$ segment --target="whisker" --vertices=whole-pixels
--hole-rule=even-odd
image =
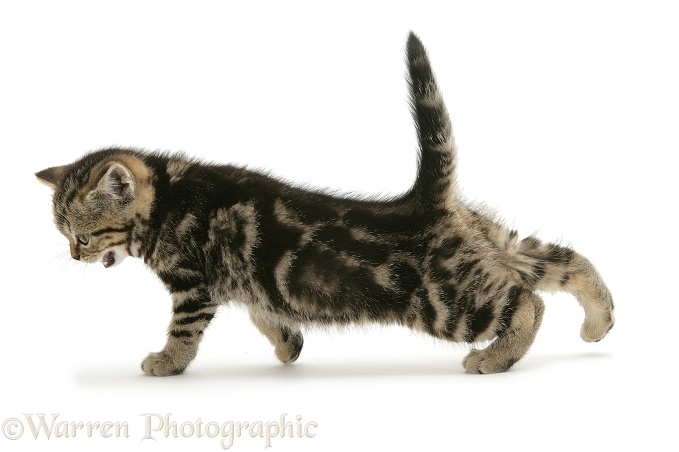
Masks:
[[[70,268],[72,268],[75,261],[70,257],[70,253],[68,252],[61,252],[51,260],[48,266],[48,270],[53,270],[55,266],[59,263],[61,268],[56,269],[56,273],[57,277],[61,278],[67,273]]]

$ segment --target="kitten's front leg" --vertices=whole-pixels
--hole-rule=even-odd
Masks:
[[[204,331],[214,316],[217,308],[203,285],[187,290],[172,293],[173,303],[173,315],[168,330],[168,336],[166,344],[162,351],[149,354],[142,363],[142,369],[147,375],[162,376],[176,375],[182,373],[196,355]]]

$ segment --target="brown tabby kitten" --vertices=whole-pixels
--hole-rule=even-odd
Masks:
[[[614,326],[612,297],[591,262],[572,250],[555,244],[543,244],[533,236],[519,240],[516,232],[458,200],[455,179],[455,149],[450,122],[424,48],[412,32],[406,45],[412,106],[420,143],[419,171],[413,187],[400,197],[378,201],[338,197],[294,187],[262,174],[235,166],[206,164],[183,156],[116,148],[94,151],[72,164],[43,170],[36,176],[54,189],[53,208],[56,226],[69,240],[72,259],[112,267],[128,256],[141,257],[172,293],[173,313],[164,350],[151,354],[141,363],[144,373],[161,376],[180,374],[196,355],[200,341],[218,306],[231,300],[245,304],[256,327],[270,340],[280,361],[289,365],[299,357],[303,343],[301,327],[370,322],[404,325],[445,340],[472,344],[496,339],[484,349],[473,349],[462,363],[468,373],[505,372],[526,353],[534,339],[543,315],[543,300],[534,292],[563,290],[574,295],[586,312],[580,335],[586,341],[599,341]]]

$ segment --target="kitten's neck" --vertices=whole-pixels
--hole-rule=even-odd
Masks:
[[[160,235],[161,229],[166,220],[167,210],[164,200],[168,200],[168,192],[169,182],[166,171],[167,165],[167,159],[157,156],[146,156],[145,165],[149,173],[149,183],[152,189],[153,197],[148,199],[145,211],[135,216],[130,248],[133,256],[141,258],[146,262],[154,253],[157,246]]]

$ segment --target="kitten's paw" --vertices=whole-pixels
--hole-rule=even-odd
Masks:
[[[463,359],[463,365],[467,373],[474,374],[485,374],[505,372],[518,360],[514,358],[504,357],[485,349],[482,350],[474,349]]]
[[[587,342],[597,342],[604,338],[609,331],[611,330],[615,323],[612,311],[603,314],[597,319],[587,317],[581,327],[580,337]]]
[[[291,364],[297,360],[303,347],[303,337],[300,331],[289,335],[288,337],[284,337],[284,341],[276,345],[275,350],[275,354],[280,361],[285,364]]]
[[[143,361],[141,365],[142,370],[148,375],[155,376],[168,376],[181,374],[187,366],[185,365],[179,364],[172,356],[165,352],[159,352],[155,353],[150,353]]]

